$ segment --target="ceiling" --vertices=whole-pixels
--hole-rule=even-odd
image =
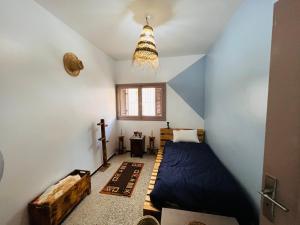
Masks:
[[[154,32],[159,55],[164,56],[174,56],[205,53],[215,41],[232,15],[239,5],[242,0],[35,0],[41,5],[57,17],[95,45],[113,58],[118,60],[125,59],[131,59],[137,41],[143,25],[145,24],[145,17],[148,13],[151,16],[150,23],[154,28]]]

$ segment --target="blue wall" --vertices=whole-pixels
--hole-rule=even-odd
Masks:
[[[197,61],[186,69],[180,73],[174,78],[167,83],[184,99],[184,101],[188,104],[203,118],[204,116],[204,86],[205,60],[206,57],[202,57]]]
[[[261,187],[266,116],[269,69],[271,42],[273,7],[274,0],[245,0],[230,21],[228,25],[220,38],[208,53],[206,58],[207,62],[205,76],[205,126],[207,137],[207,141],[219,157],[244,186],[259,207],[259,197],[257,192]]]

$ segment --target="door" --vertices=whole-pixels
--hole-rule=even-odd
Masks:
[[[274,13],[271,59],[267,118],[266,132],[263,181],[262,190],[262,203],[260,221],[260,225],[300,225],[300,0],[280,0],[275,4]]]

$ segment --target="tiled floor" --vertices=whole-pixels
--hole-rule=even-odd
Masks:
[[[135,223],[142,215],[143,204],[154,163],[155,159],[155,156],[146,155],[142,158],[131,158],[129,153],[116,156],[110,160],[111,166],[104,172],[97,172],[92,178],[92,193],[84,199],[68,217],[64,222],[63,225],[134,225]],[[131,197],[113,196],[112,195],[100,194],[99,192],[114,174],[123,161],[136,162],[142,162],[144,165],[141,174]]]

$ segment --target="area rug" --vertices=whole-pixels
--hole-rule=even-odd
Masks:
[[[131,197],[132,193],[140,175],[142,169],[144,165],[143,163],[125,162],[124,161],[117,171],[106,185],[99,193],[106,194],[122,196]]]

